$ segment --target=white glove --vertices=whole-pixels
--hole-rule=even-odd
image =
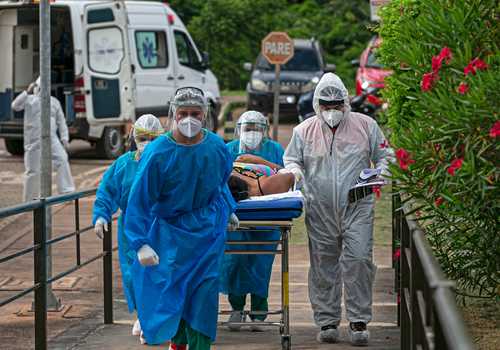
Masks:
[[[96,234],[98,238],[102,239],[103,237],[104,232],[107,232],[108,230],[107,226],[108,224],[107,220],[101,217],[99,217],[96,221],[94,228]]]
[[[303,182],[304,176],[302,172],[299,168],[293,167],[295,168],[288,169],[284,169],[283,173],[291,173],[293,174],[295,179],[294,190],[300,190],[303,186]]]
[[[373,183],[372,182],[379,184],[381,182],[386,183],[386,181],[382,176],[381,178],[382,169],[376,168],[366,168],[361,171],[359,177],[357,181],[357,184]]]
[[[230,217],[229,222],[227,229],[229,231],[234,231],[238,229],[239,227],[239,220],[237,216],[233,213],[232,213]]]
[[[149,266],[158,265],[159,263],[159,258],[155,251],[148,245],[146,244],[141,247],[137,253],[138,259],[141,265],[144,266]]]

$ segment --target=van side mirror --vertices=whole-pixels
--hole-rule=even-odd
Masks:
[[[351,65],[354,67],[359,67],[360,63],[360,60],[358,59],[355,59],[351,60]]]
[[[202,66],[203,68],[208,69],[210,65],[209,53],[207,52],[202,52]]]
[[[245,62],[243,65],[244,70],[251,72],[252,70],[252,64],[249,62]]]
[[[334,73],[336,70],[336,65],[334,64],[328,63],[330,64],[326,64],[325,71],[327,72]]]

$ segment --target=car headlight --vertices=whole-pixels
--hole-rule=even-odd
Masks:
[[[364,90],[368,89],[370,86],[370,85],[374,84],[373,82],[366,80],[364,80],[361,85],[361,88]]]
[[[313,77],[310,81],[302,86],[302,93],[308,92],[314,89],[319,81],[319,77]]]
[[[255,78],[251,80],[251,86],[254,90],[259,91],[267,91],[268,89],[268,88],[267,84],[263,81],[259,79],[255,79]]]

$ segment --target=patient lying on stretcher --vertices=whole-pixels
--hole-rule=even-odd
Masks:
[[[260,157],[252,155],[241,155],[233,164],[233,170],[228,182],[231,193],[236,201],[244,200],[250,197],[267,195],[288,192],[294,185],[295,178],[292,173],[277,172],[282,168],[278,165],[267,161]]]

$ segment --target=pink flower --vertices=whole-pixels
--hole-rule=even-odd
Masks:
[[[437,197],[439,198],[436,198],[434,202],[437,207],[441,206],[444,201],[445,200],[441,197]]]
[[[406,171],[411,164],[415,163],[415,160],[411,159],[409,152],[402,148],[401,148],[396,151],[396,157],[399,162],[400,168]]]
[[[394,253],[393,256],[393,261],[398,261],[400,258],[401,253],[400,248],[397,248]]]
[[[447,170],[448,173],[453,176],[455,175],[455,171],[461,168],[463,163],[463,158],[457,158],[453,160]]]
[[[484,61],[477,57],[472,60],[469,63],[464,69],[464,73],[467,77],[468,74],[476,75],[476,69],[483,70],[485,70],[489,68],[488,64],[484,62]]]
[[[443,60],[441,57],[437,56],[433,56],[432,59],[432,71],[435,73],[437,73],[441,68]]]
[[[384,139],[383,143],[382,143],[379,145],[381,149],[384,149],[389,147],[389,145],[386,139],[385,141]]]
[[[433,73],[437,74],[441,68],[442,66],[443,61],[445,61],[447,65],[448,64],[450,63],[452,57],[452,53],[450,49],[448,47],[444,47],[441,51],[438,56],[433,56],[432,59],[432,67]]]
[[[451,50],[447,47],[443,47],[439,55],[439,58],[441,58],[441,60],[445,60],[447,65],[448,64],[449,64],[452,58],[452,54]]]
[[[500,120],[499,120],[494,123],[489,132],[489,136],[492,138],[496,138],[496,137],[500,136]]]
[[[428,91],[432,88],[433,84],[437,79],[438,76],[437,73],[433,72],[428,72],[430,73],[425,73],[422,78],[421,85],[421,90],[425,92]]]
[[[464,75],[467,76],[469,74],[475,75],[476,74],[476,70],[474,66],[470,63],[464,68]]]
[[[468,84],[467,84],[463,82],[461,82],[458,88],[458,92],[463,95],[464,95],[468,92],[469,88]]]
[[[476,68],[480,70],[485,70],[489,67],[487,63],[486,63],[482,60],[480,58],[476,57],[469,63],[471,64]]]

